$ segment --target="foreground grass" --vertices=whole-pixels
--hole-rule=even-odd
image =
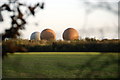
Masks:
[[[26,53],[17,53],[13,55],[9,55],[9,57],[4,60],[3,61],[3,78],[117,78],[118,76],[118,56],[116,53],[112,53],[108,54],[106,53],[103,54],[99,53],[75,52],[50,52],[44,53],[46,52],[41,52],[39,53],[28,53],[31,55],[29,55]]]
[[[13,54],[68,54],[66,55],[70,54],[74,54],[72,55],[77,54],[81,54],[86,55],[84,54],[90,55],[88,54],[92,55],[90,54],[97,55],[102,53],[94,52],[28,52],[20,53],[18,52]],[[114,54],[112,53],[107,53],[110,54]]]

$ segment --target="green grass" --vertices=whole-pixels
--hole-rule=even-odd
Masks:
[[[118,55],[115,53],[108,54],[106,53],[103,54],[99,53],[90,53],[92,54],[85,52],[52,52],[44,53],[46,52],[41,52],[39,53],[28,53],[30,54],[25,53],[23,54],[17,53],[13,55],[9,55],[7,59],[6,57],[3,61],[3,74],[2,72],[3,78],[117,78],[118,76]]]

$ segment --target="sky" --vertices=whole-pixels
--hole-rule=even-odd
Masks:
[[[45,9],[37,11],[35,17],[31,16],[27,19],[28,23],[25,27],[26,27],[26,29],[22,31],[19,31],[22,33],[21,38],[26,39],[30,39],[30,35],[34,32],[43,32],[41,31],[47,28],[54,30],[57,36],[56,35],[57,40],[62,39],[62,35],[65,29],[69,28],[71,27],[76,29],[79,33],[80,38],[85,38],[85,37],[101,39],[103,38],[116,39],[118,38],[118,14],[114,12],[117,11],[118,11],[118,1],[120,0],[20,0],[20,1],[29,5],[32,5],[38,2],[45,2]],[[0,22],[0,33],[4,32],[4,30],[10,27],[10,23],[9,14],[6,12],[2,12],[3,18],[4,18],[4,22]],[[95,7],[98,6],[100,4],[102,4],[107,2],[112,10],[106,9],[107,8]],[[88,2],[90,2],[93,6],[94,7],[89,6]],[[6,0],[0,0],[0,3],[2,3]]]

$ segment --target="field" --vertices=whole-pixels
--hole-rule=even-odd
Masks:
[[[10,55],[6,58],[3,61],[3,70],[2,75],[3,73],[3,78],[118,78],[118,54],[116,53],[108,53],[84,52],[46,52],[48,53],[42,52],[36,52],[31,53],[15,53],[14,55]]]

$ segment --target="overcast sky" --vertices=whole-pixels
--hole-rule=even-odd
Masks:
[[[62,34],[64,31],[66,29],[70,27],[74,28],[78,31],[81,38],[89,37],[93,37],[101,39],[102,38],[109,38],[113,39],[114,38],[118,38],[118,15],[115,11],[119,10],[118,9],[118,2],[119,0],[81,0],[19,0],[28,4],[34,4],[38,2],[45,2],[45,9],[38,12],[37,13],[35,17],[31,16],[26,20],[28,20],[28,24],[26,26],[26,30],[21,31],[22,35],[21,38],[28,39],[29,39],[31,34],[36,31],[40,32],[45,29],[48,28],[54,30],[57,35],[57,39],[62,39]],[[0,32],[4,32],[5,29],[10,27],[10,20],[7,12],[2,12],[2,14],[4,18],[4,22],[0,22]],[[109,5],[113,10],[108,10],[105,8],[95,8],[96,5],[97,7],[100,3],[101,5],[103,1],[103,3],[108,3]],[[94,7],[90,8],[89,4],[85,5],[83,1],[86,1],[86,3],[90,1],[91,3]],[[0,0],[0,3],[4,3],[2,2],[6,0]],[[89,13],[87,12],[86,11],[86,10],[90,12]]]

